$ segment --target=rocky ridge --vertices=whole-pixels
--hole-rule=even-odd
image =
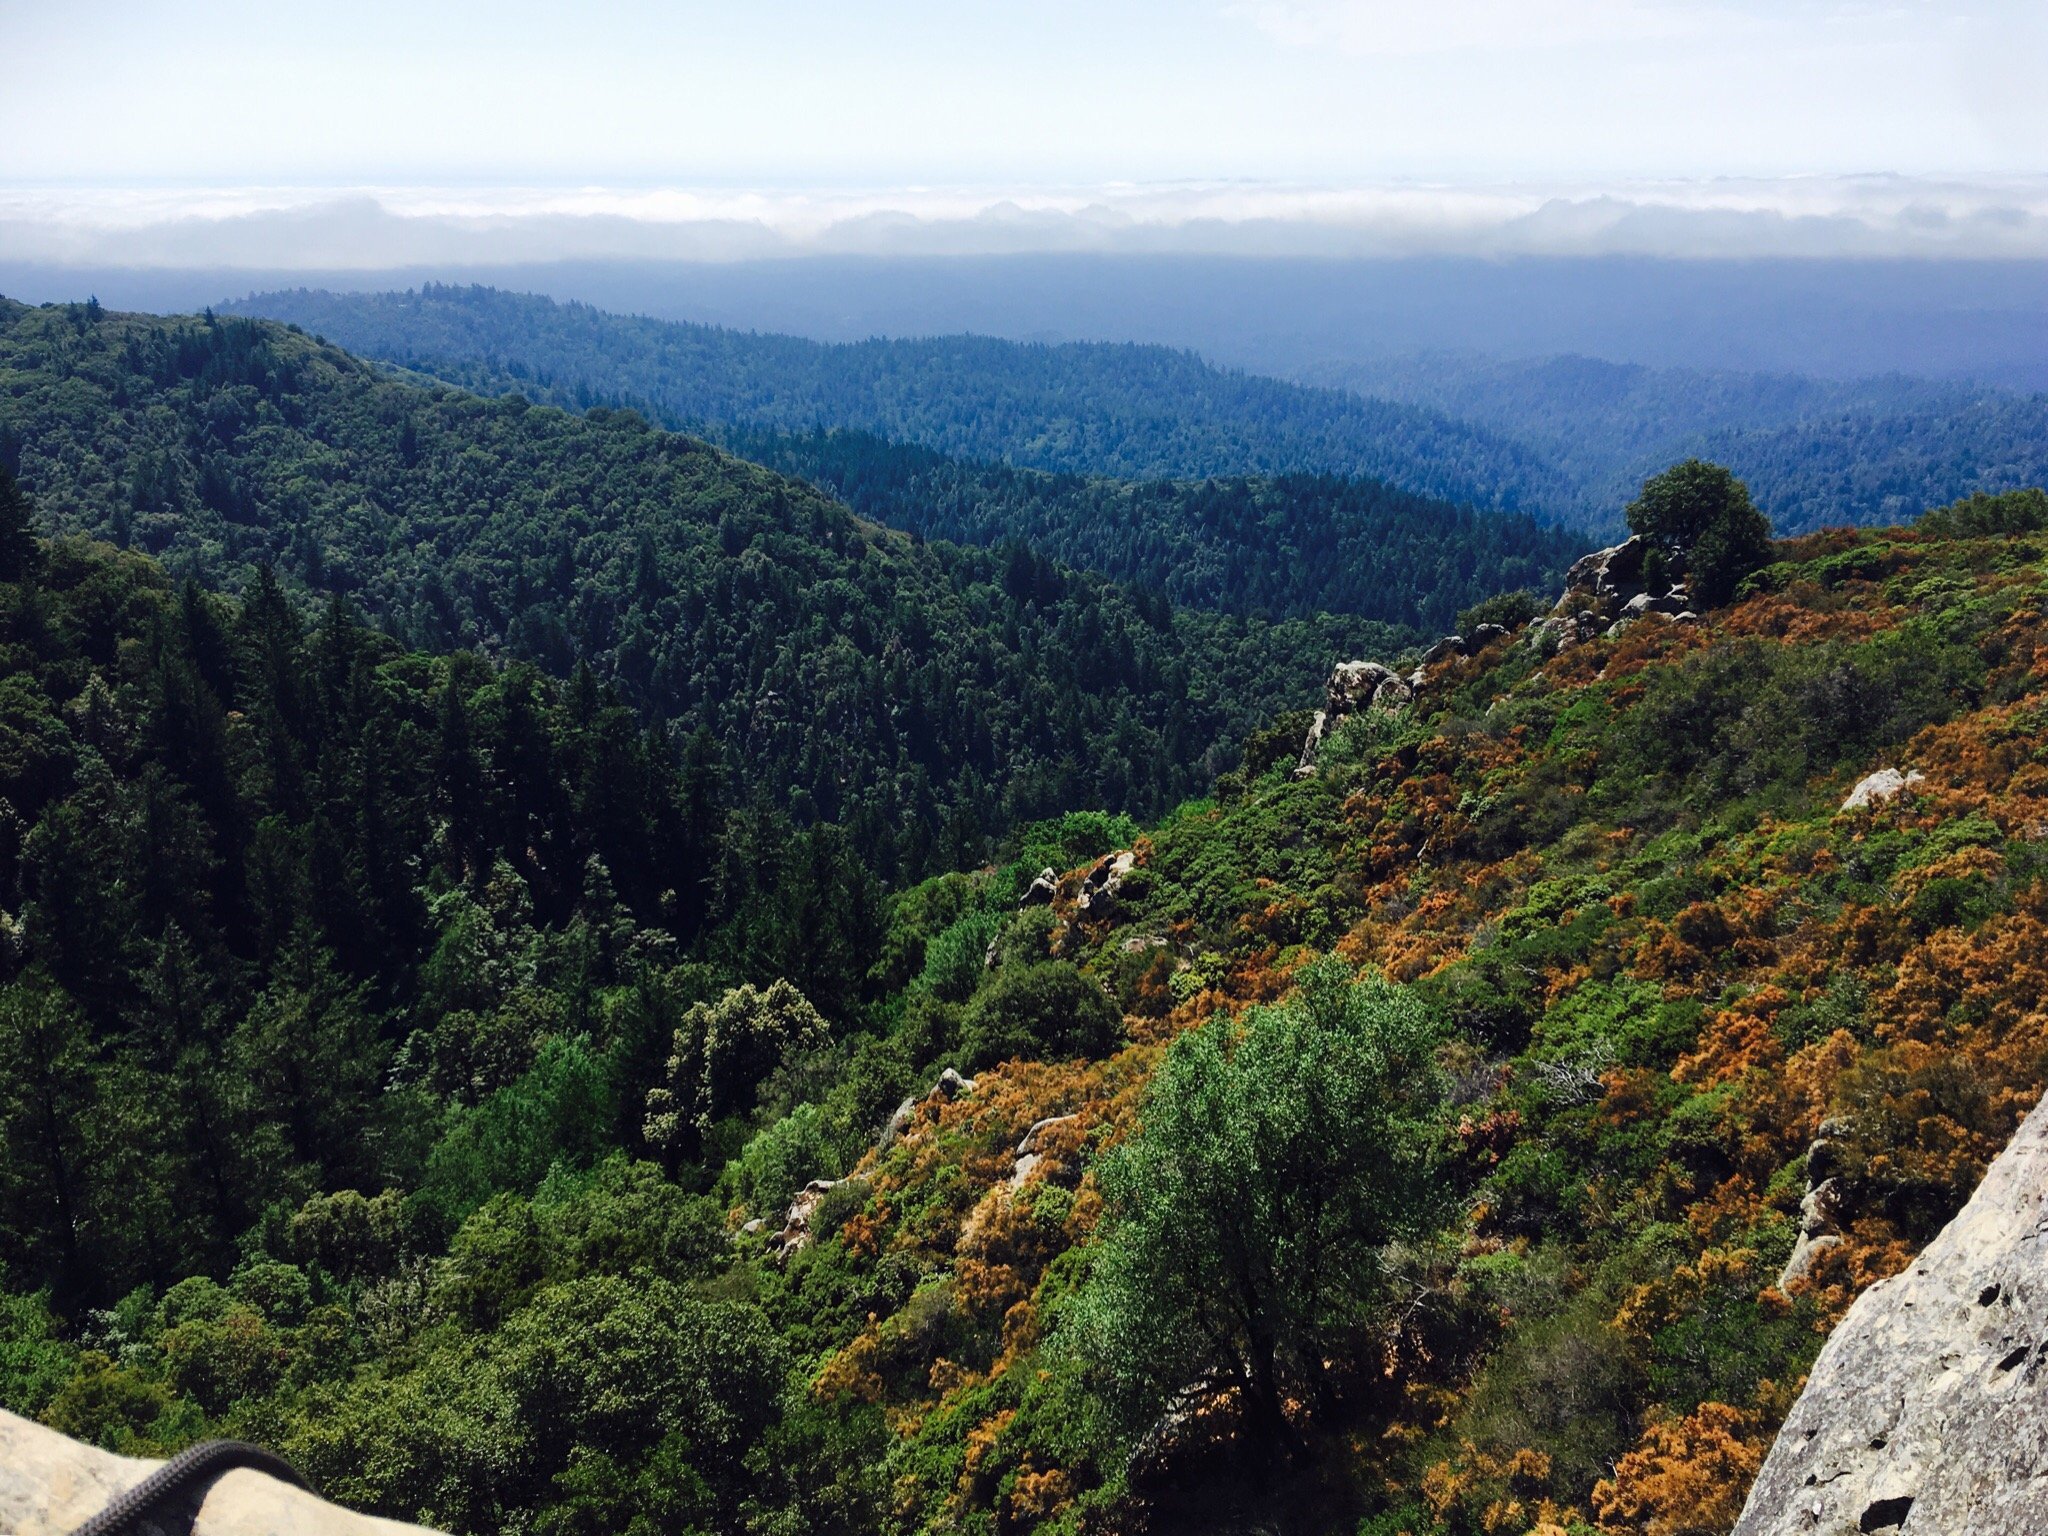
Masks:
[[[1638,534],[1617,545],[1590,552],[1569,567],[1564,590],[1548,615],[1532,621],[1523,632],[1523,641],[1553,652],[1602,635],[1614,638],[1645,618],[1682,624],[1697,621],[1684,583],[1650,582],[1652,541]],[[1482,623],[1468,635],[1446,634],[1423,651],[1414,670],[1404,675],[1380,662],[1361,660],[1338,662],[1326,684],[1324,704],[1310,725],[1295,772],[1297,777],[1313,776],[1321,743],[1345,720],[1367,710],[1396,711],[1409,706],[1426,685],[1430,667],[1454,657],[1475,656],[1511,632],[1500,624]],[[1052,900],[1052,871],[1046,870],[1026,898],[1026,902]],[[1683,574],[1683,559],[1666,553],[1665,568]]]

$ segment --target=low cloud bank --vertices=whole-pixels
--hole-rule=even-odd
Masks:
[[[1425,255],[2048,259],[2048,177],[1956,180],[1871,176],[1639,183],[1610,186],[1386,184],[1342,189],[1241,183],[1060,189],[751,190],[642,188],[0,188],[0,259],[74,265],[336,269],[603,259],[729,261],[812,255],[1003,255],[1065,252],[1363,257]]]

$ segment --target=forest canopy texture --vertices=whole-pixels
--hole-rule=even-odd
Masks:
[[[332,594],[404,644],[437,652],[459,647],[530,661],[558,678],[586,666],[641,716],[725,766],[740,797],[757,792],[804,823],[840,824],[885,877],[971,862],[1003,827],[1071,805],[1155,814],[1203,785],[1274,702],[1305,701],[1335,658],[1398,639],[1369,620],[1313,616],[1274,622],[1179,609],[1158,592],[1083,575],[1019,545],[984,551],[917,542],[858,519],[827,496],[625,413],[570,413],[403,382],[274,323],[110,315],[89,306],[30,308],[0,302],[0,459],[34,492],[43,524],[157,555],[172,573],[245,594],[267,568],[301,613]]]

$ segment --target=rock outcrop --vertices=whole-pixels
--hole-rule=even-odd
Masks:
[[[809,1245],[814,1239],[812,1220],[827,1193],[852,1180],[812,1179],[798,1192],[787,1211],[782,1229],[769,1239],[767,1250],[771,1256],[786,1259]]]
[[[1511,633],[1506,627],[1495,623],[1482,623],[1474,627],[1470,636],[1455,634],[1445,635],[1424,650],[1420,658],[1420,668],[1407,679],[1412,686],[1416,685],[1425,668],[1454,656],[1474,656],[1499,639]]]
[[[1662,584],[1663,591],[1651,591],[1646,580],[1650,541],[1638,534],[1620,544],[1592,552],[1576,561],[1567,573],[1565,589],[1550,615],[1531,624],[1527,633],[1536,643],[1567,647],[1606,634],[1619,634],[1636,621],[1655,616],[1683,623],[1694,619],[1687,590],[1683,584]]]
[[[1136,853],[1129,849],[1102,856],[1083,877],[1075,905],[1081,913],[1091,916],[1103,916],[1114,912],[1117,897],[1125,879],[1136,865]]]
[[[1044,1154],[1041,1150],[1041,1141],[1045,1133],[1053,1128],[1071,1123],[1077,1119],[1077,1115],[1071,1113],[1040,1119],[1031,1125],[1015,1150],[1015,1159],[1008,1183],[1011,1189],[1020,1188],[1044,1161]]]
[[[0,1532],[7,1536],[66,1536],[121,1493],[141,1482],[161,1463],[118,1456],[72,1440],[43,1426],[0,1410]],[[195,1494],[166,1505],[159,1520],[147,1518],[129,1527],[134,1536],[363,1536],[423,1536],[423,1528],[354,1513],[254,1470],[228,1471]]]
[[[2048,1529],[2048,1100],[2026,1118],[1965,1207],[1903,1273],[1867,1289],[1830,1336],[1756,1480],[1734,1536],[1833,1536],[1896,1531],[1902,1536],[2033,1536]]]
[[[976,1085],[977,1079],[963,1076],[949,1066],[943,1070],[934,1085],[923,1097],[922,1102],[945,1103],[971,1092]],[[915,1119],[921,1100],[912,1095],[901,1102],[886,1123],[877,1141],[877,1151],[884,1150],[909,1128]]]
[[[1780,1275],[1778,1284],[1781,1291],[1806,1274],[1820,1253],[1841,1243],[1841,1183],[1834,1175],[1836,1142],[1843,1128],[1841,1121],[1831,1119],[1821,1124],[1819,1135],[1809,1147],[1806,1161],[1807,1189],[1800,1203],[1800,1233],[1794,1249]]]
[[[1925,780],[1925,775],[1917,770],[1902,773],[1899,769],[1887,767],[1870,774],[1857,783],[1840,807],[1842,813],[1869,808],[1888,801]]]
[[[1368,709],[1399,710],[1414,699],[1415,681],[1376,661],[1348,661],[1337,664],[1326,684],[1326,702],[1311,723],[1296,772],[1298,778],[1315,773],[1315,758],[1324,738],[1343,721]]]

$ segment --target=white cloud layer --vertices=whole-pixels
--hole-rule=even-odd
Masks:
[[[1728,7],[1681,0],[1440,0],[1424,4],[1385,0],[1245,0],[1231,8],[1280,42],[1301,47],[1334,47],[1355,55],[1415,55],[1454,50],[1545,48],[1685,38],[1750,20]]]
[[[828,254],[918,255],[1071,252],[1364,256],[1455,254],[1488,256],[1563,255],[2048,258],[2048,176],[1962,179],[1875,176],[1642,182],[1593,185],[1391,183],[1324,187],[1262,183],[1142,184],[1056,189],[751,190],[664,188],[0,188],[0,261],[153,268],[354,269],[602,258],[724,260]]]
[[[1335,48],[1357,56],[1412,56],[1470,50],[1519,51],[1710,40],[1720,45],[1813,45],[1828,39],[1850,43],[1874,29],[1907,29],[1922,41],[1943,32],[1960,34],[1990,28],[2008,35],[2039,15],[2037,0],[1425,0],[1233,0],[1226,10],[1249,21],[1278,42],[1298,47]]]

